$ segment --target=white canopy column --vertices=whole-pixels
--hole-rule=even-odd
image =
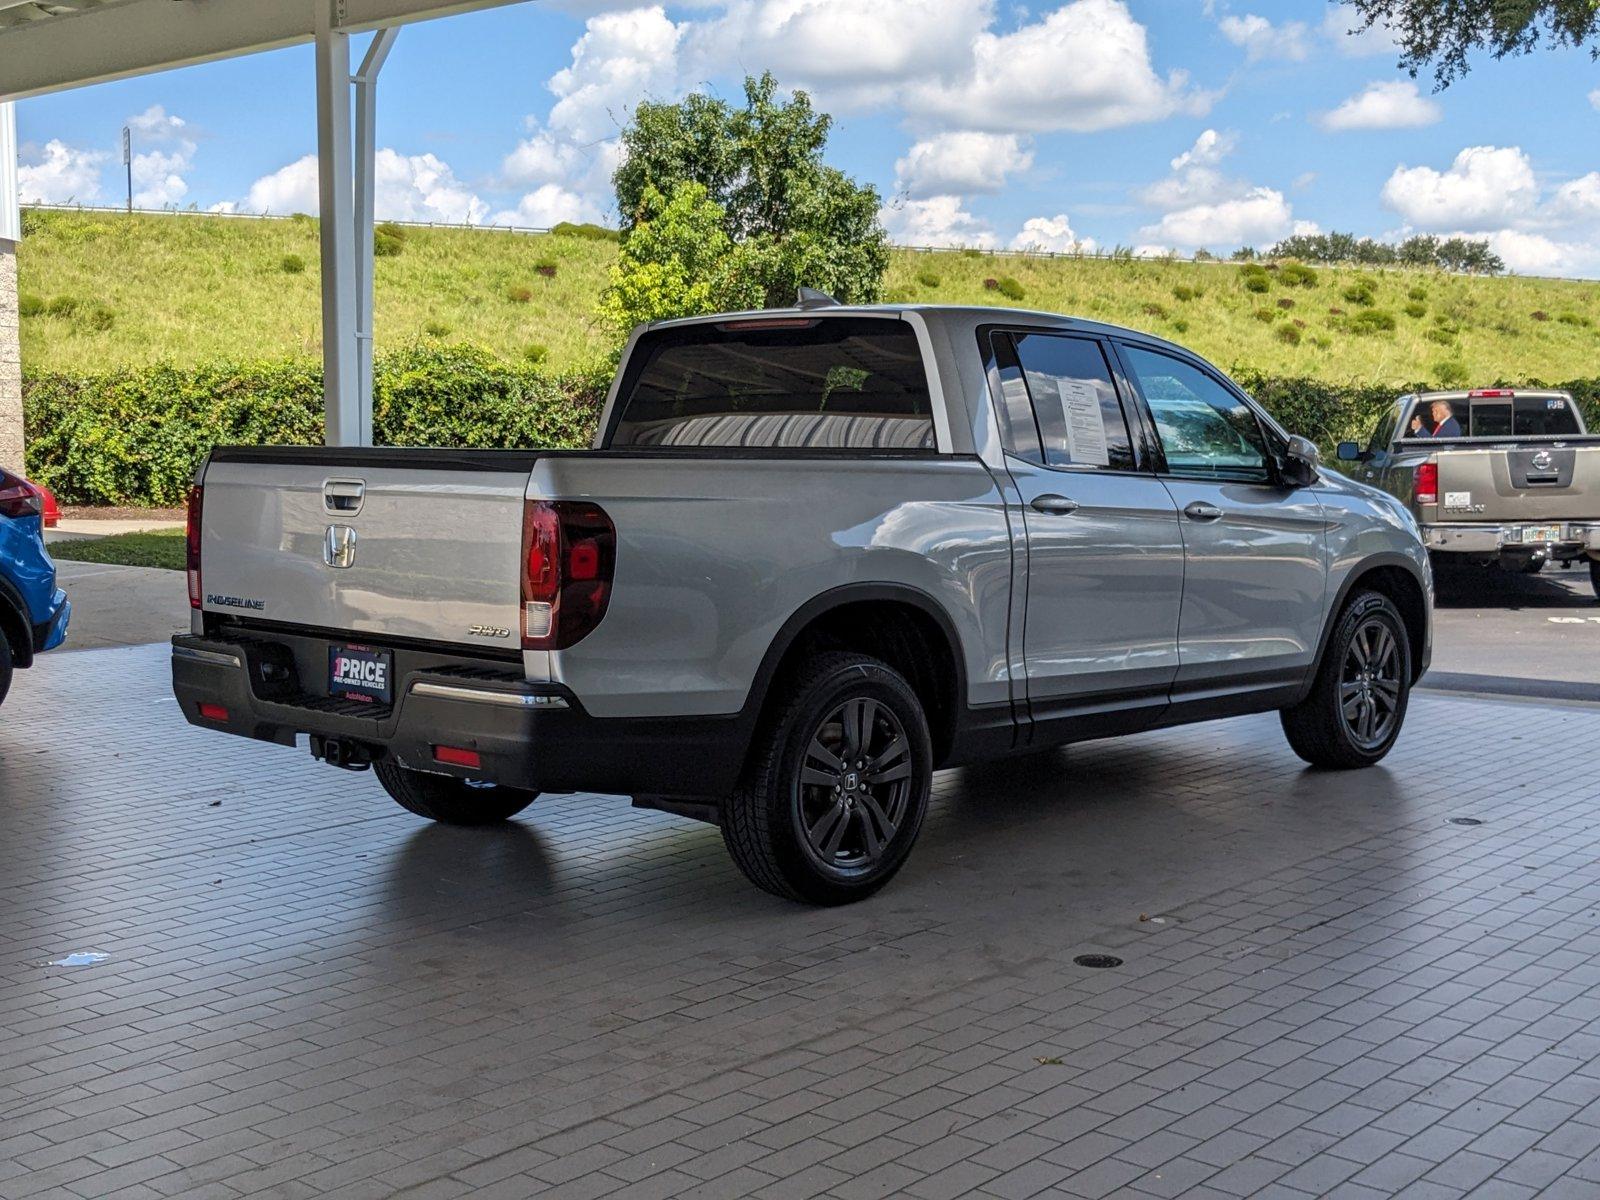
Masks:
[[[21,234],[17,190],[17,153],[14,104],[0,101],[0,465],[19,471],[24,470],[24,439],[20,363],[20,330],[16,265],[16,246]]]

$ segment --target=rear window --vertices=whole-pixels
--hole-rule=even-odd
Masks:
[[[644,335],[634,349],[620,393],[610,447],[714,447],[931,450],[935,447],[927,373],[915,331],[902,320],[882,318],[817,317],[743,320],[682,327]]]
[[[1575,436],[1581,432],[1574,401],[1567,396],[1518,395],[1475,397],[1446,401],[1461,432],[1447,431],[1438,435],[1438,422],[1433,406],[1440,401],[1422,400],[1415,404],[1407,421],[1407,438],[1414,439],[1442,436],[1493,438],[1520,436]]]

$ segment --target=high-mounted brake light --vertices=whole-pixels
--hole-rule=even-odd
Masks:
[[[1420,504],[1436,504],[1438,497],[1438,468],[1436,463],[1422,463],[1415,470],[1415,501]]]
[[[1469,398],[1509,398],[1515,396],[1515,391],[1511,389],[1481,389],[1469,391]]]
[[[522,643],[525,649],[558,650],[570,647],[594,629],[606,613],[615,568],[616,530],[608,515],[597,505],[572,501],[529,501],[525,508],[523,534],[522,603]]]
[[[716,327],[720,332],[732,332],[771,329],[808,329],[817,325],[819,320],[812,318],[753,318],[718,323]]]
[[[42,490],[26,480],[0,468],[0,515],[13,518],[21,518],[42,515],[45,506]]]
[[[185,541],[186,549],[186,566],[189,600],[192,609],[200,610],[202,603],[201,574],[201,529],[203,494],[202,485],[195,484],[190,487],[187,500]]]

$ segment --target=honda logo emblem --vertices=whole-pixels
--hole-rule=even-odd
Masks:
[[[355,529],[344,525],[332,525],[327,528],[323,545],[323,558],[326,565],[336,569],[345,569],[351,567],[355,560],[357,537]]]

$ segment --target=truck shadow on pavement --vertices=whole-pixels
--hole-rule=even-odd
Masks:
[[[1461,566],[1437,568],[1435,572],[1436,607],[1440,609],[1466,609],[1499,608],[1513,610],[1594,605],[1595,597],[1586,569],[1551,567],[1536,575],[1517,574],[1494,567]]]

